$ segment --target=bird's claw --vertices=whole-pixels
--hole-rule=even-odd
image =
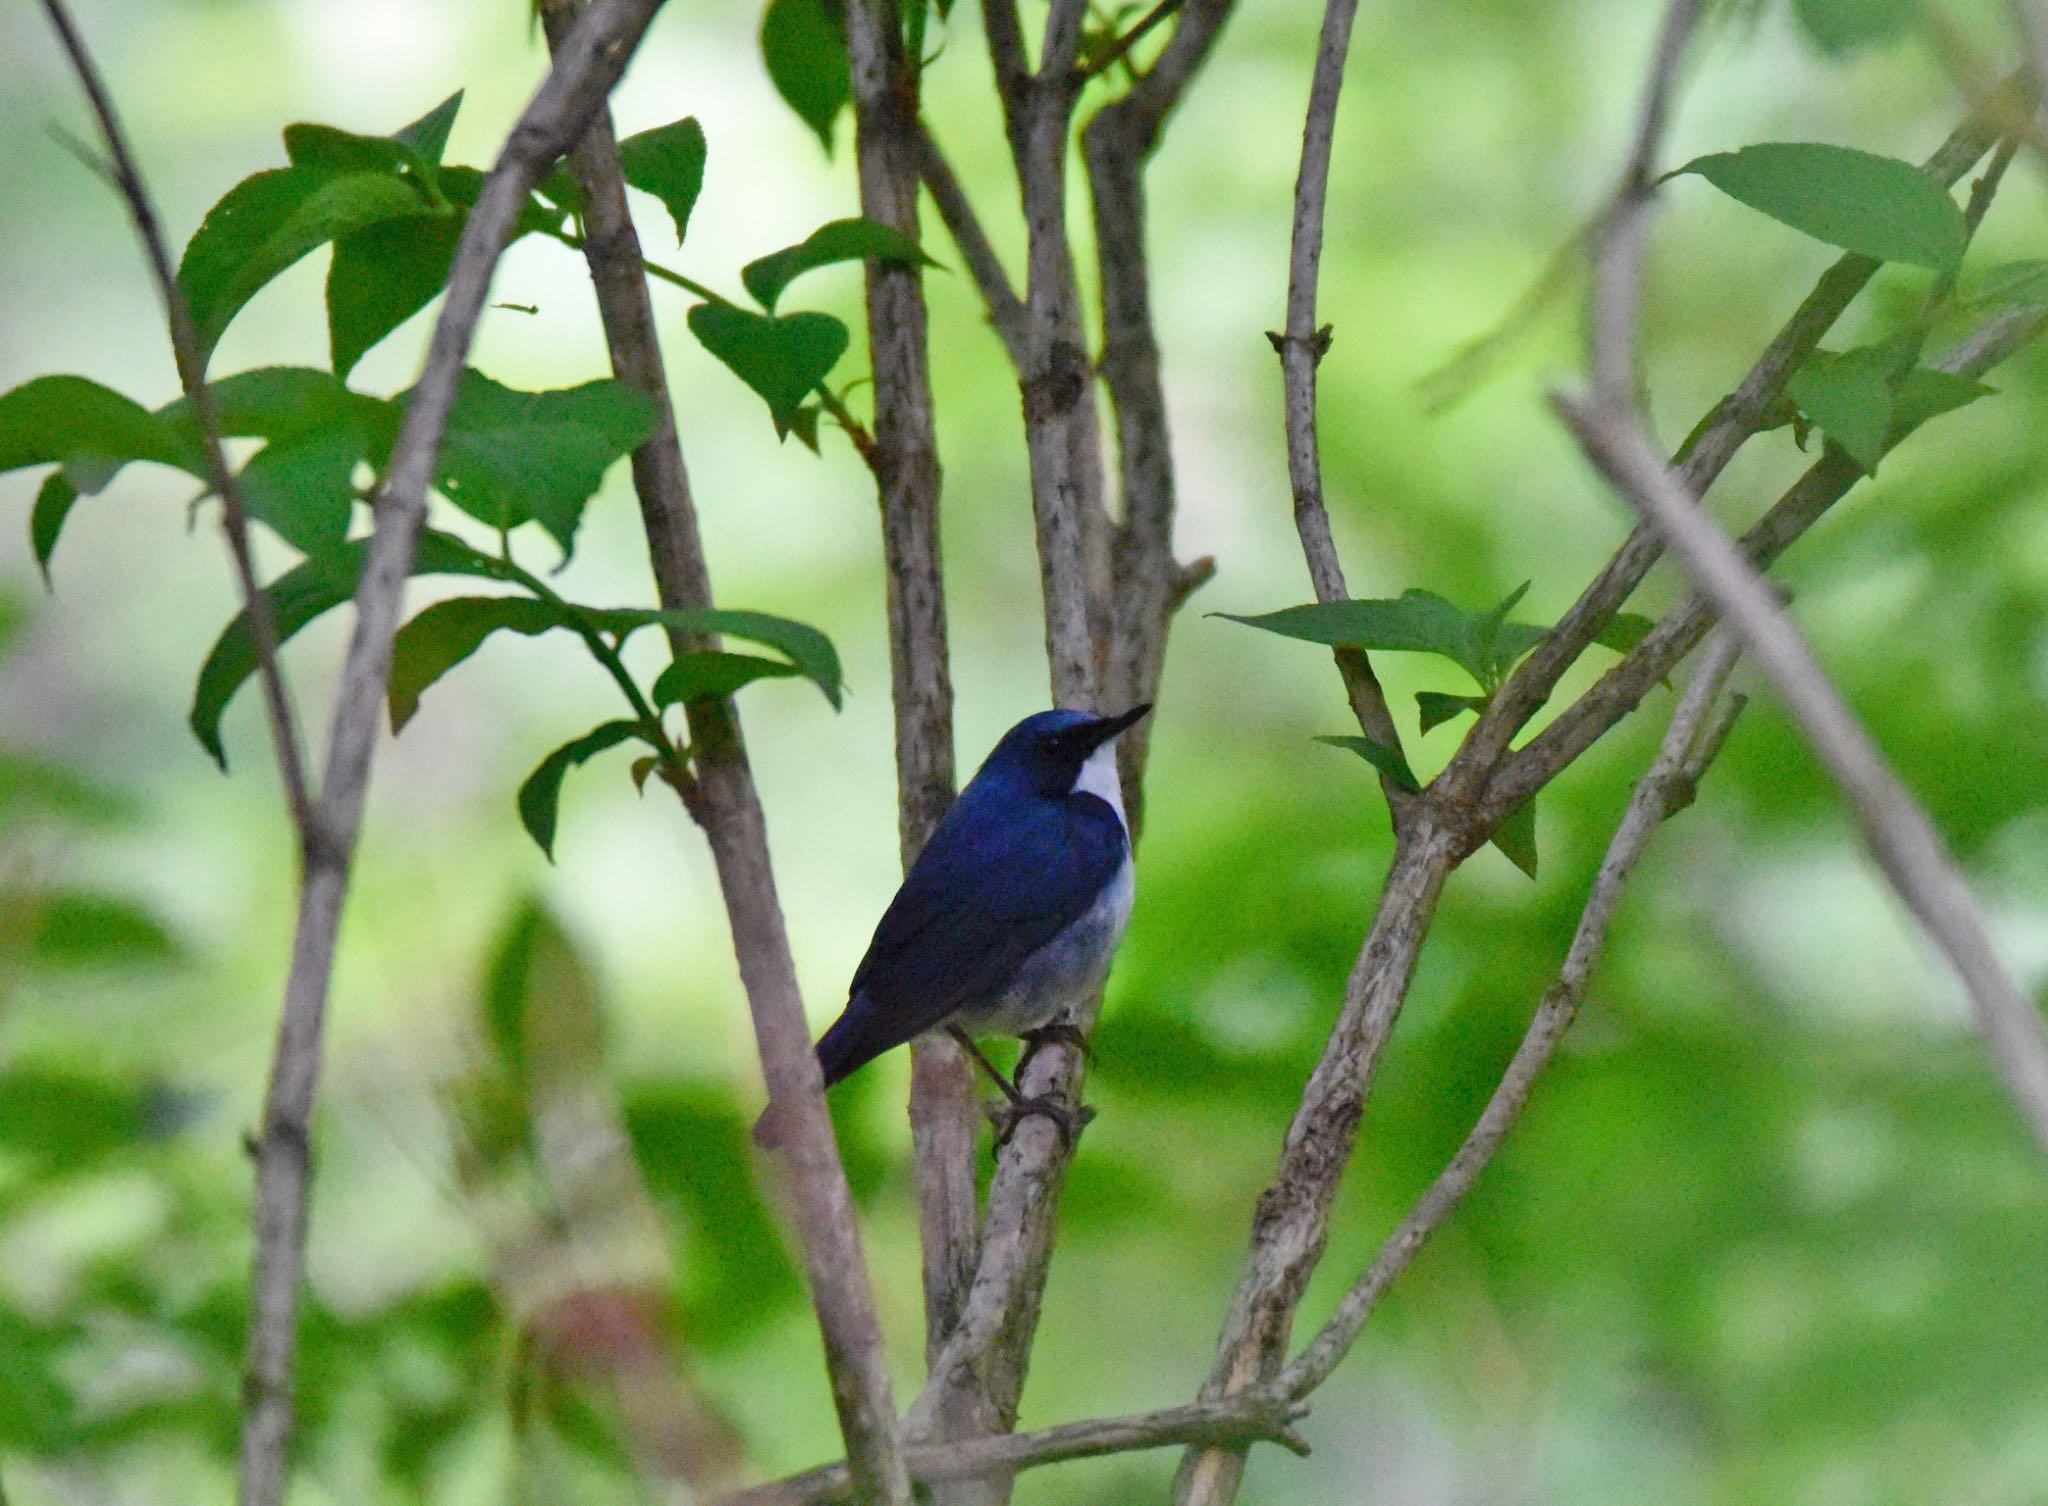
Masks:
[[[1023,1033],[1020,1038],[1026,1044],[1012,1076],[1019,1081],[1035,1055],[1047,1045],[1057,1043],[1069,1046],[1085,1059],[1092,1059],[1093,1052],[1086,1036],[1078,1027],[1069,1021],[1057,1020]]]
[[[995,1145],[1000,1148],[1007,1145],[1025,1119],[1036,1116],[1051,1120],[1060,1133],[1063,1150],[1072,1151],[1080,1133],[1096,1117],[1096,1111],[1085,1103],[1071,1109],[1056,1096],[1044,1095],[988,1104],[985,1109],[995,1132]]]

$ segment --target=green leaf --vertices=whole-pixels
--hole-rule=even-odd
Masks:
[[[35,559],[47,586],[50,582],[50,562],[56,543],[70,511],[78,498],[78,492],[60,471],[48,475],[39,491],[31,513],[30,534]]]
[[[447,141],[466,92],[459,89],[424,115],[396,133],[394,139],[412,148],[419,158],[437,168],[444,154]]]
[[[738,609],[712,609],[692,612],[659,614],[664,622],[696,632],[727,634],[767,646],[785,655],[796,672],[816,684],[835,710],[841,708],[843,692],[841,664],[834,645],[825,634],[806,624],[770,614]],[[681,693],[662,700],[664,681],[672,688],[688,682],[690,671],[680,671],[673,665],[656,680],[654,694],[658,705],[691,698]],[[717,675],[718,670],[706,670],[706,674]]]
[[[1532,880],[1538,876],[1538,855],[1536,835],[1536,799],[1532,796],[1499,824],[1491,843]]]
[[[1962,212],[1944,187],[1909,163],[1845,147],[1812,143],[1768,143],[1696,159],[1673,173],[1701,175],[1731,197],[1823,242],[1872,257],[1947,271],[1959,264],[1968,236]]]
[[[490,634],[503,628],[531,636],[568,624],[568,616],[553,603],[527,596],[460,597],[432,604],[414,616],[396,635],[388,691],[391,725],[396,734],[416,713],[421,693],[476,651]]]
[[[327,556],[310,559],[279,577],[266,588],[280,647],[315,618],[351,599],[368,550],[368,540],[352,540]],[[227,766],[220,735],[221,717],[236,691],[259,667],[246,609],[233,618],[213,645],[199,673],[189,720],[193,733],[224,771]],[[498,579],[501,566],[458,538],[430,529],[422,534],[412,574],[453,574]]]
[[[1412,793],[1420,792],[1420,784],[1400,751],[1363,737],[1319,736],[1315,741],[1354,752],[1401,788]]]
[[[837,116],[851,101],[851,82],[842,8],[831,0],[771,0],[762,22],[761,45],[766,69],[778,93],[818,136],[828,153],[832,150],[832,129]]]
[[[656,707],[724,698],[760,678],[796,676],[800,671],[790,663],[751,655],[701,649],[672,662],[658,677],[651,691]]]
[[[353,478],[356,466],[364,460],[368,441],[359,428],[346,426],[330,430],[317,430],[272,441],[246,463],[238,477],[248,513],[309,557],[337,550],[346,537],[356,496]]]
[[[237,312],[267,283],[318,246],[366,227],[395,218],[435,212],[411,183],[392,172],[343,171],[327,166],[295,166],[256,174],[237,185],[212,208],[186,248],[177,277],[189,304],[204,358],[208,357]]]
[[[1962,376],[1928,367],[1915,367],[1902,381],[1894,397],[1894,440],[1934,417],[1955,410],[1993,393],[1996,389]]]
[[[1894,417],[1893,374],[1898,362],[1898,353],[1880,345],[1842,353],[1815,351],[1787,383],[1787,392],[1802,411],[1867,472],[1874,471],[1884,452]]]
[[[119,393],[81,376],[55,375],[36,378],[0,396],[0,472],[36,464],[93,461],[118,464],[147,459],[200,475],[204,465],[188,434]]]
[[[1636,613],[1618,612],[1595,637],[1595,642],[1617,653],[1626,654],[1640,644],[1656,626],[1654,619]]]
[[[659,198],[673,220],[679,247],[683,244],[692,211],[702,189],[708,146],[701,126],[695,118],[685,118],[671,124],[635,134],[619,142],[620,165],[628,185]]]
[[[593,756],[631,738],[640,731],[638,724],[630,719],[607,722],[551,752],[521,786],[517,798],[522,824],[551,862],[557,823],[560,789],[569,768],[580,765]]]
[[[1999,265],[1984,273],[1971,293],[1958,301],[1975,308],[2017,307],[2048,303],[2048,260],[2025,260]]]
[[[370,349],[432,301],[444,287],[463,228],[462,216],[410,216],[375,224],[336,239],[326,285],[326,300],[332,369],[344,378]]]
[[[722,303],[704,303],[689,310],[689,328],[702,345],[766,401],[779,436],[789,433],[805,397],[821,383],[847,348],[850,339],[845,325],[829,315],[805,312],[776,318]]]
[[[742,269],[741,279],[750,294],[771,314],[782,292],[790,282],[807,271],[836,263],[874,259],[905,265],[936,265],[911,237],[878,222],[858,217],[831,221],[800,242],[752,262]]]
[[[1793,11],[1809,36],[1824,53],[1841,56],[1868,45],[1890,42],[1910,30],[1920,20],[1920,0],[1794,0]]]
[[[508,388],[473,370],[465,370],[439,460],[438,488],[459,508],[491,527],[509,529],[531,520],[539,522],[568,555],[582,511],[612,464],[642,443],[654,425],[654,409],[645,397],[615,380],[606,379],[563,390],[526,392]]]
[[[25,892],[16,890],[6,896],[10,908],[20,908],[28,927],[27,957],[42,968],[75,970],[158,965],[181,958],[183,949],[153,914],[125,898],[81,891]]]
[[[1409,651],[1434,653],[1458,663],[1486,690],[1495,685],[1500,668],[1520,657],[1542,635],[1544,628],[1500,621],[1519,598],[1519,591],[1491,613],[1471,614],[1432,592],[1413,588],[1397,599],[1365,599],[1311,604],[1255,616],[1219,615],[1269,632],[1306,641],[1370,651]]]
[[[1452,694],[1421,690],[1416,695],[1421,731],[1425,735],[1438,726],[1468,712],[1483,713],[1490,702],[1490,697]]]
[[[346,172],[382,172],[395,174],[413,164],[411,149],[391,137],[367,135],[320,123],[296,122],[283,128],[283,141],[289,163],[294,167]]]

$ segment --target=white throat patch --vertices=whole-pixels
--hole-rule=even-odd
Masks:
[[[1120,824],[1128,831],[1115,755],[1114,740],[1099,747],[1083,762],[1072,792],[1094,794],[1108,803],[1115,813]]]

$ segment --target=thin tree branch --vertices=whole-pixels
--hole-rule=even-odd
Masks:
[[[953,704],[940,547],[940,473],[929,362],[928,317],[919,267],[871,260],[866,265],[867,314],[875,385],[875,454],[883,537],[896,739],[901,859],[907,872],[954,798]],[[980,1215],[976,1174],[979,1124],[973,1071],[959,1047],[935,1033],[912,1043],[911,1119],[922,1242],[927,1361],[936,1356],[960,1315],[978,1258]],[[919,124],[917,60],[905,57],[896,0],[852,0],[847,13],[862,213],[917,240],[919,183],[928,145]],[[971,1430],[971,1418],[942,1419],[936,1437],[953,1438]]]
[[[1735,643],[1723,635],[1708,652],[1678,706],[1655,761],[1637,783],[1584,906],[1558,980],[1547,991],[1492,1096],[1460,1148],[1392,1235],[1313,1341],[1280,1374],[1276,1384],[1286,1394],[1303,1398],[1323,1383],[1346,1356],[1387,1291],[1472,1188],[1523,1111],[1535,1085],[1576,1016],[1631,871],[1661,821],[1691,800],[1693,789],[1725,739],[1743,698],[1730,697],[1712,722],[1708,718],[1737,657]]]
[[[1485,783],[1521,729],[1539,711],[1566,672],[1617,613],[1662,554],[1658,532],[1644,524],[1635,529],[1560,620],[1506,681],[1466,738],[1438,784],[1448,797],[1470,797]],[[1832,263],[1733,391],[1717,405],[1695,439],[1673,461],[1694,495],[1704,494],[1779,401],[1790,378],[1879,269],[1878,261],[1851,253]],[[2004,134],[2015,112],[2031,109],[2038,96],[2036,85],[2022,72],[2006,80],[1998,91],[1978,105],[1921,167],[1943,185],[1953,185]]]
[[[94,111],[111,159],[110,179],[129,209],[163,302],[178,375],[199,430],[210,480],[223,501],[222,524],[250,627],[273,745],[302,861],[315,826],[313,804],[295,718],[279,664],[279,643],[272,603],[257,578],[250,545],[247,505],[225,452],[216,403],[206,383],[204,357],[155,209],[97,67],[63,0],[44,0],[44,7]]]
[[[1280,359],[1285,389],[1287,456],[1296,526],[1316,597],[1321,603],[1347,599],[1349,594],[1325,504],[1317,427],[1317,371],[1332,341],[1332,328],[1317,325],[1319,273],[1335,121],[1358,0],[1329,0],[1325,11],[1310,88],[1294,202],[1285,327],[1269,337]],[[1368,657],[1362,650],[1339,648],[1333,653],[1356,719],[1366,736],[1399,755],[1402,741]],[[1399,828],[1412,799],[1391,776],[1382,776],[1382,787]]]
[[[1080,70],[1083,81],[1092,80],[1107,72],[1128,57],[1133,48],[1162,23],[1182,7],[1184,0],[1159,0],[1152,9],[1126,32],[1105,52],[1092,60]]]
[[[1999,960],[1972,895],[1934,826],[1892,769],[1820,665],[1768,581],[1697,504],[1696,495],[1655,450],[1628,393],[1610,370],[1596,371],[1592,397],[1555,393],[1552,402],[1611,484],[1676,551],[1688,573],[1767,674],[1808,741],[1855,807],[1873,855],[1894,888],[1956,970],[2008,1089],[2043,1150],[2048,1152],[2048,1025]],[[1611,242],[1595,281],[1594,324],[1616,330],[1607,359],[1633,364],[1634,326],[1623,323],[1638,297],[1639,261]],[[1614,209],[1617,221],[1646,219],[1654,196],[1648,183],[1625,184]]]
[[[2035,1003],[2020,989],[1997,956],[1973,897],[1933,826],[1824,673],[1769,585],[1669,472],[1630,414],[1562,393],[1553,400],[1591,458],[1624,497],[1662,530],[1688,571],[1768,674],[1798,725],[1855,807],[1874,857],[1903,900],[1956,970],[2010,1093],[2044,1151],[2048,1151],[2048,1034]]]
[[[299,1285],[304,1269],[312,1107],[320,1064],[322,1033],[338,929],[388,680],[392,643],[444,431],[471,339],[487,298],[491,274],[531,189],[592,118],[623,71],[661,0],[600,0],[568,40],[548,77],[522,114],[469,215],[451,267],[447,297],[387,472],[356,602],[357,618],[336,701],[322,793],[306,838],[305,873],[275,1058],[257,1148],[256,1239],[240,1484],[242,1506],[278,1506],[284,1494],[293,1426],[292,1378]]]
[[[1026,312],[984,228],[945,156],[927,127],[920,125],[921,171],[924,183],[986,305],[990,321],[1015,363],[1022,364]]]
[[[1067,1424],[1043,1430],[942,1445],[912,1446],[906,1454],[914,1479],[930,1484],[999,1475],[1007,1477],[1027,1469],[1068,1460],[1198,1442],[1244,1446],[1269,1439],[1305,1456],[1308,1448],[1291,1426],[1307,1413],[1306,1403],[1288,1401],[1269,1390],[1147,1413]],[[846,1466],[836,1463],[719,1499],[713,1506],[831,1506],[851,1499]]]
[[[782,1129],[796,1222],[838,1417],[862,1500],[907,1506],[909,1495],[885,1354],[864,1253],[808,1030],[767,844],[765,821],[742,739],[737,711],[728,700],[705,700],[686,706],[698,777],[690,806],[712,850],[769,1090]],[[631,220],[610,119],[598,114],[571,159],[585,202],[589,260],[616,372],[654,401],[661,418],[634,468],[659,599],[667,609],[702,609],[714,598],[668,393],[640,246]],[[565,56],[589,22],[589,11],[570,29],[574,0],[550,0],[544,11],[552,45]],[[679,655],[702,641],[676,634],[671,643]]]

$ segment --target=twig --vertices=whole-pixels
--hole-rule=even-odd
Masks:
[[[2048,1151],[2048,1025],[1999,960],[1970,891],[1932,824],[1891,768],[1818,662],[1767,580],[1696,503],[1694,492],[1668,468],[1651,443],[1626,389],[1618,390],[1610,372],[1596,375],[1593,397],[1554,394],[1553,403],[1606,478],[1678,554],[1687,571],[1771,680],[1805,737],[1853,803],[1874,856],[1897,892],[1956,970],[2011,1094],[2044,1151]],[[1610,246],[1602,259],[1612,261],[1595,280],[1595,324],[1616,329],[1617,356],[1633,362],[1633,327],[1622,322],[1634,305],[1639,264]],[[1644,217],[1651,203],[1648,185],[1626,186],[1616,205],[1617,216]]]
[[[702,824],[716,866],[771,1099],[781,1107],[794,1216],[842,1433],[863,1499],[895,1506],[910,1499],[890,1383],[866,1262],[810,1041],[767,844],[765,822],[733,705],[716,699],[686,706],[699,777],[689,811]],[[586,250],[616,372],[654,401],[660,421],[635,460],[635,480],[659,598],[667,609],[701,609],[713,604],[711,584],[666,383],[641,251],[633,228],[610,120],[602,112],[593,117],[572,158],[591,234]],[[573,0],[551,0],[543,15],[559,55],[574,47],[590,12],[569,31]],[[679,655],[702,640],[676,633],[671,644]]]
[[[1332,340],[1332,328],[1317,325],[1319,274],[1335,120],[1358,0],[1328,0],[1312,77],[1294,200],[1285,328],[1270,338],[1281,362],[1285,392],[1287,456],[1295,523],[1317,600],[1331,603],[1349,598],[1325,503],[1317,428],[1317,372]],[[1399,755],[1402,741],[1368,657],[1361,649],[1337,649],[1333,653],[1357,721],[1367,737]],[[1399,827],[1412,801],[1392,776],[1382,776],[1382,787]]]
[[[580,134],[624,69],[661,0],[599,0],[568,40],[548,77],[522,114],[467,218],[426,364],[392,455],[356,600],[357,620],[337,695],[321,799],[311,822],[291,966],[257,1154],[256,1242],[241,1464],[241,1506],[278,1506],[284,1493],[293,1425],[292,1383],[298,1290],[304,1267],[312,1105],[319,1072],[322,1033],[340,916],[384,702],[403,590],[426,514],[426,496],[471,339],[487,298],[491,274],[530,191],[551,164]]]
[[[205,382],[205,359],[152,202],[120,125],[111,98],[82,37],[62,0],[44,0],[44,7],[90,101],[112,161],[109,178],[124,198],[146,253],[163,302],[180,383],[198,425],[211,482],[222,499],[224,531],[251,630],[275,754],[303,863],[315,831],[314,810],[294,714],[279,665],[279,643],[272,603],[257,579],[249,539],[248,514],[240,483],[227,460],[213,395]]]
[[[1735,643],[1723,635],[1707,653],[1674,714],[1656,759],[1637,783],[1584,906],[1558,980],[1547,991],[1491,1098],[1455,1155],[1380,1250],[1373,1263],[1341,1301],[1336,1312],[1301,1355],[1283,1369],[1275,1384],[1286,1394],[1303,1398],[1324,1382],[1349,1351],[1385,1293],[1408,1268],[1423,1245],[1460,1205],[1520,1116],[1536,1083],[1577,1013],[1631,871],[1662,820],[1691,799],[1691,791],[1719,749],[1743,701],[1729,697],[1712,723],[1707,719],[1737,658]]]
[[[1307,1413],[1305,1403],[1288,1401],[1270,1389],[1153,1412],[1068,1424],[1044,1430],[907,1450],[912,1476],[922,1482],[935,1483],[1001,1475],[1074,1459],[1198,1442],[1243,1446],[1263,1440],[1276,1441],[1303,1455],[1308,1450],[1291,1425]],[[850,1499],[846,1466],[837,1463],[719,1499],[713,1506],[829,1506]]]
[[[1093,80],[1105,73],[1129,56],[1132,49],[1164,21],[1181,8],[1185,0],[1158,0],[1154,7],[1117,40],[1110,49],[1093,59],[1079,71],[1083,80]]]
[[[2000,963],[1970,892],[1935,829],[1823,671],[1768,584],[1671,475],[1629,414],[1561,393],[1552,400],[1594,461],[1622,495],[1660,529],[1695,581],[1769,676],[1801,730],[1855,807],[1874,857],[1898,893],[1957,971],[2008,1088],[2044,1151],[2048,1151],[2048,1036],[2037,1008]]]
[[[926,187],[987,307],[990,321],[1015,362],[1022,362],[1025,310],[980,220],[929,128],[920,125],[921,173]]]

